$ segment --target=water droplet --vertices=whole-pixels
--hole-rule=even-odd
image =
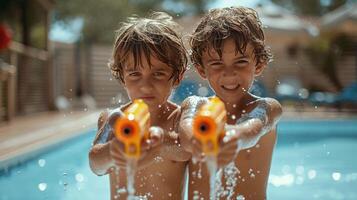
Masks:
[[[117,189],[117,193],[119,194],[124,193],[126,193],[126,190],[124,186],[123,188],[121,188]]]
[[[199,92],[197,93],[201,96],[207,96],[209,92],[207,88],[208,87],[200,87],[197,92]]]
[[[46,163],[46,160],[42,159],[40,159],[38,160],[38,164],[40,167],[44,167]]]
[[[308,173],[308,178],[310,179],[314,179],[316,176],[316,171],[314,170],[309,170]]]
[[[245,200],[245,197],[242,195],[238,195],[240,196],[237,196],[236,200]]]
[[[75,176],[76,181],[79,182],[83,182],[84,178],[84,177],[81,173],[77,173]]]
[[[47,187],[47,184],[45,183],[40,183],[38,186],[39,190],[41,191],[45,191]]]
[[[341,177],[341,173],[337,172],[333,172],[332,175],[333,180],[338,181],[339,181]]]

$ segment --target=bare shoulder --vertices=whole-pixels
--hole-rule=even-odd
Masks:
[[[183,110],[188,107],[192,106],[193,105],[201,104],[207,101],[208,98],[207,97],[195,96],[191,96],[187,97],[182,103],[181,106]]]
[[[258,98],[253,102],[257,105],[256,106],[264,105],[265,103],[265,106],[269,107],[270,110],[282,110],[282,106],[281,105],[276,99],[268,97],[263,97],[265,98]]]
[[[264,97],[265,98],[261,98],[257,99],[257,102],[256,107],[260,107],[266,110],[268,115],[268,118],[273,119],[275,120],[273,121],[278,121],[280,118],[282,114],[282,107],[280,103],[275,99],[274,98]]]

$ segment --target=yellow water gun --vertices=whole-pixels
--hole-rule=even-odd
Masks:
[[[124,144],[125,148],[125,154],[130,158],[134,158],[138,159],[140,155],[141,149],[141,142],[148,138],[149,134],[150,120],[150,115],[148,107],[146,103],[142,99],[137,99],[124,111],[123,116],[117,119],[114,124],[114,134],[116,138]]]
[[[214,155],[214,156],[218,154],[219,144],[220,139],[224,136],[225,131],[226,117],[226,111],[224,103],[217,97],[213,97],[208,99],[210,100],[202,106],[197,113],[194,119],[193,124],[193,131],[194,137],[202,143],[203,152],[207,155]]]

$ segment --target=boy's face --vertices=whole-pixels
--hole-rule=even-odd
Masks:
[[[153,56],[150,57],[151,67],[149,65],[145,56],[143,55],[140,56],[141,62],[135,69],[133,56],[131,55],[127,61],[124,67],[123,72],[124,84],[131,100],[138,99],[142,99],[152,108],[166,103],[169,96],[173,87],[178,84],[178,81],[174,83],[174,79],[170,79],[173,72],[173,69]]]
[[[202,54],[202,62],[203,66],[196,66],[199,73],[203,78],[208,79],[210,85],[215,92],[217,96],[227,103],[237,104],[246,95],[254,80],[254,77],[260,75],[266,64],[256,64],[256,61],[253,48],[250,44],[247,45],[246,50],[243,55],[238,51],[236,53],[236,46],[234,41],[232,38],[228,38],[223,42],[222,57],[220,60],[219,54],[212,48],[209,49]]]

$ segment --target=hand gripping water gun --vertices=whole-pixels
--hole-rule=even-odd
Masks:
[[[147,104],[143,100],[139,99],[133,102],[124,112],[122,117],[118,118],[114,124],[114,134],[117,139],[123,143],[124,143],[126,156],[133,158],[139,158],[141,150],[141,143],[143,139],[147,139],[149,135],[150,119],[150,115]]]
[[[213,97],[200,108],[195,117],[193,123],[193,131],[194,137],[202,143],[203,152],[207,155],[217,155],[218,151],[218,145],[219,141],[224,135],[224,130],[226,122],[226,111],[224,103],[217,97]]]

